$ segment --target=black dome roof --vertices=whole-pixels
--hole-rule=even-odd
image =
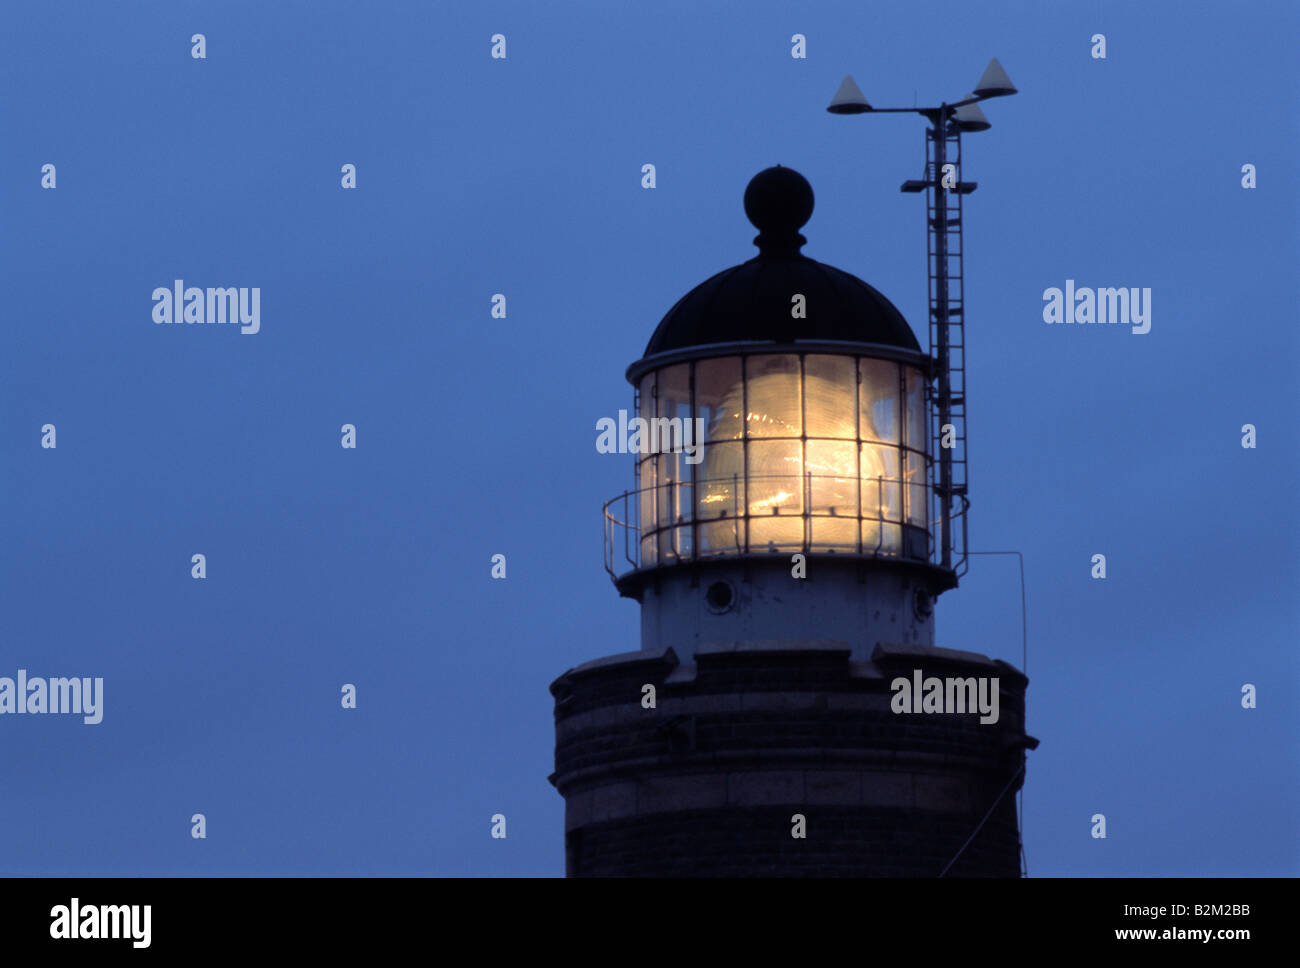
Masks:
[[[920,352],[920,347],[906,320],[884,295],[856,276],[802,255],[798,249],[807,241],[797,231],[811,215],[814,195],[807,181],[794,170],[777,166],[759,173],[749,184],[744,199],[746,213],[760,232],[754,241],[761,251],[755,258],[714,275],[683,296],[662,319],[647,345],[645,356],[690,347],[734,341],[770,341],[789,343],[805,340],[847,341],[880,344]],[[804,295],[806,319],[791,318],[793,295]]]

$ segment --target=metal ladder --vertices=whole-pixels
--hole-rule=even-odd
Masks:
[[[934,488],[941,529],[939,553],[942,566],[961,576],[967,569],[966,543],[967,468],[963,245],[962,240],[962,197],[975,189],[976,184],[961,181],[961,144],[959,128],[946,119],[926,131],[927,252],[930,350],[937,380],[929,385],[931,434],[939,457],[938,479]],[[944,188],[941,183],[943,165],[953,165],[954,188]],[[953,447],[941,446],[944,424],[953,425]]]

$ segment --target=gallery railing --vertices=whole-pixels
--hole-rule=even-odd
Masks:
[[[735,475],[731,478],[694,481],[668,481],[624,492],[604,505],[604,567],[615,580],[642,569],[743,555],[810,553],[921,561],[938,566],[938,498],[929,482],[887,478],[862,479],[806,473],[802,475]],[[965,502],[952,523],[961,527],[964,547]]]

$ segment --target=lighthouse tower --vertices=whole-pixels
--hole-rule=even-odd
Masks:
[[[952,533],[951,509],[936,486],[929,411],[936,367],[891,301],[865,281],[801,254],[814,192],[798,172],[778,166],[755,175],[744,193],[744,211],[757,229],[758,256],[701,282],[667,312],[628,374],[642,431],[635,486],[605,507],[605,563],[620,593],[641,603],[641,649],[596,659],[563,673],[552,685],[557,737],[553,783],[565,800],[566,869],[569,876],[1017,876],[1021,844],[1013,797],[1023,780],[1024,751],[1037,743],[1023,732],[1026,677],[1007,663],[935,646],[934,602],[958,580],[938,537]]]

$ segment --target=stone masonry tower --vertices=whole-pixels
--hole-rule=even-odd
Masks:
[[[641,649],[596,659],[563,673],[552,685],[557,739],[553,783],[565,800],[566,869],[569,876],[1018,876],[1021,866],[1015,795],[1023,781],[1024,751],[1037,743],[1024,732],[1025,676],[1004,662],[935,646],[933,607],[938,594],[957,585],[957,574],[936,552],[936,518],[949,513],[936,496],[929,406],[935,366],[900,313],[880,292],[854,276],[801,255],[801,229],[813,212],[813,191],[801,174],[779,166],[758,173],[744,193],[744,210],[758,230],[758,256],[702,282],[668,312],[627,374],[637,400],[627,439],[636,456],[636,488],[606,505],[605,563],[620,593],[641,603]]]

